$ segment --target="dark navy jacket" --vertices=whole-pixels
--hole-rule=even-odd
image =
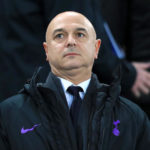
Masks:
[[[24,89],[20,91],[20,93],[6,100],[0,104],[0,149],[3,150],[147,150],[150,145],[150,123],[144,112],[135,104],[119,96],[120,90],[119,81],[114,81],[111,86],[100,83],[95,75],[93,74],[82,104],[77,125],[77,130],[75,131],[72,124],[66,99],[59,79],[54,74],[50,73],[47,81],[40,81],[40,75],[43,71],[39,73],[35,73],[30,83],[25,84]]]

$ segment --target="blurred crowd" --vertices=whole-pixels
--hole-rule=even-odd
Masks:
[[[97,74],[99,81],[110,85],[113,80],[113,73],[116,67],[119,65],[121,66],[121,81],[122,95],[137,103],[150,117],[150,1],[146,0],[142,1],[138,0],[94,0],[57,0],[53,1],[49,0],[0,0],[0,19],[1,17],[0,26],[0,101],[1,101],[15,94],[22,88],[24,83],[31,77],[36,67],[40,65],[44,66],[46,71],[50,69],[47,63],[42,44],[45,40],[45,31],[50,20],[58,13],[70,10],[79,12],[85,15],[93,24],[96,30],[97,36],[102,42],[98,59],[96,60],[92,71]]]

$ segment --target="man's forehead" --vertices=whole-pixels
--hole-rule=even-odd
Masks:
[[[66,26],[70,27],[69,26],[73,27],[77,28],[75,27],[88,28],[90,27],[90,25],[86,19],[79,17],[75,16],[69,17],[70,16],[65,16],[63,17],[58,17],[50,23],[49,28],[55,30],[53,29],[61,28],[65,28]]]
[[[74,31],[83,31],[88,32],[89,30],[89,28],[83,24],[78,23],[74,22],[76,23],[72,22],[68,23],[64,22],[63,23],[59,22],[59,24],[53,24],[55,25],[51,26],[50,31],[51,33],[65,31],[69,32],[69,31],[73,32]]]

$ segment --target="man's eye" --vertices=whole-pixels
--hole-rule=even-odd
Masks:
[[[81,33],[77,33],[77,36],[80,37],[85,37],[85,34]]]
[[[62,34],[58,34],[54,37],[57,38],[61,39],[65,36]]]

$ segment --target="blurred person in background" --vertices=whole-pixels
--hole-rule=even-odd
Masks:
[[[124,1],[116,0],[101,0],[101,7],[102,13],[104,17],[107,21],[114,36],[117,42],[119,43],[120,47],[124,48],[124,50],[126,54],[126,59],[130,62],[132,63],[136,70],[136,77],[133,85],[131,89],[131,91],[128,91],[123,95],[133,100],[141,106],[149,115],[150,117],[150,1],[148,0],[141,1],[139,0],[122,0]]]

